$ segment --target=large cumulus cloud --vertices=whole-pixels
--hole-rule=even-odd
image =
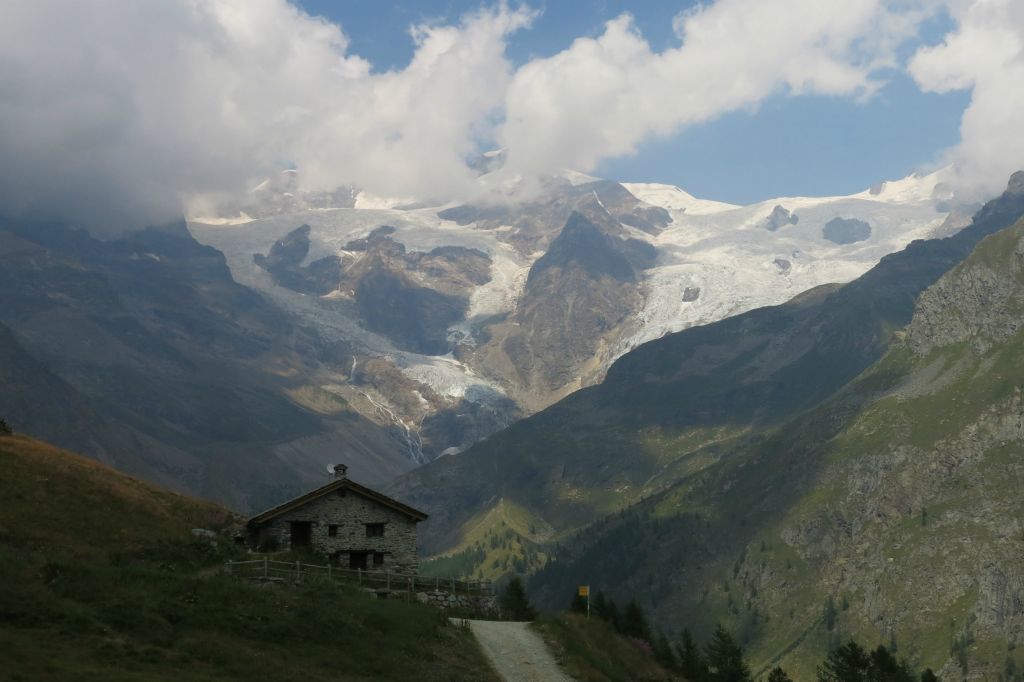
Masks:
[[[630,153],[651,136],[668,135],[737,109],[753,109],[771,95],[823,95],[860,99],[873,97],[893,70],[909,68],[920,87],[930,90],[973,89],[973,98],[962,123],[963,142],[949,154],[961,167],[964,182],[989,191],[1024,161],[1024,56],[1024,3],[1011,0],[721,0],[682,12],[675,21],[677,45],[654,52],[626,14],[609,22],[599,36],[574,40],[560,53],[512,68],[504,53],[508,36],[527,27],[536,14],[530,9],[498,3],[466,15],[454,24],[412,27],[415,55],[406,67],[382,73],[351,51],[342,27],[308,15],[286,0],[8,0],[0,6],[0,212],[70,218],[92,227],[129,227],[175,219],[186,203],[241,192],[276,171],[295,164],[307,190],[356,185],[378,195],[465,199],[478,189],[466,160],[489,143],[508,147],[506,175],[528,179],[566,167],[588,172],[603,160]],[[912,49],[909,64],[901,61],[925,18],[946,10],[956,28],[938,45]]]
[[[453,195],[466,190],[472,177],[464,162],[502,105],[510,69],[504,55],[505,36],[529,23],[531,12],[500,7],[467,15],[457,26],[414,26],[415,56],[403,70],[373,74],[370,63],[348,52],[348,40],[340,27],[307,15],[284,0],[6,0],[0,8],[0,202],[4,212],[69,217],[94,227],[125,227],[170,220],[181,214],[183,202],[204,195],[242,191],[256,180],[292,164],[300,168],[304,185],[311,190],[356,183],[385,195]]]
[[[1019,0],[949,0],[949,9],[956,26],[941,44],[919,49],[909,63],[910,72],[923,89],[940,93],[955,90],[971,90],[973,96],[961,122],[961,143],[946,153],[947,160],[955,163],[964,190],[983,195],[996,190],[1011,172],[1024,168],[1024,3]]]

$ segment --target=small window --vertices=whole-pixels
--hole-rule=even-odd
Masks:
[[[338,525],[334,524],[328,525],[328,533],[329,537],[337,537]]]
[[[366,526],[366,537],[384,537],[384,523],[367,523]]]
[[[384,552],[375,552],[373,555],[373,562],[374,566],[382,566],[384,563]]]

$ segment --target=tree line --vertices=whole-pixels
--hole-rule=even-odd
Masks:
[[[698,646],[689,630],[683,629],[678,642],[673,643],[662,631],[652,629],[641,606],[633,599],[622,609],[602,592],[597,591],[590,605],[591,616],[607,622],[621,635],[646,642],[656,660],[664,667],[682,674],[689,682],[753,682],[754,678],[741,647],[731,633],[721,625],[717,626],[709,639],[702,647]],[[899,658],[883,644],[869,651],[852,639],[833,649],[817,668],[817,682],[937,682],[937,677],[930,668],[916,674],[906,660]],[[767,675],[768,682],[791,682],[790,676],[780,667],[774,667]],[[587,613],[587,600],[576,594],[570,604],[570,610],[579,613]]]

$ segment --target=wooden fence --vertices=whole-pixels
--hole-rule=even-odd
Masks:
[[[321,566],[303,563],[299,561],[292,562],[276,561],[265,558],[247,561],[228,561],[225,567],[226,573],[244,579],[271,581],[309,582],[314,581],[341,581],[353,583],[369,588],[390,591],[424,592],[441,591],[457,594],[492,596],[494,592],[493,582],[486,580],[469,581],[452,578],[430,578],[403,573],[342,568],[329,564]]]

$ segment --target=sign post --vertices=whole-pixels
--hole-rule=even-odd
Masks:
[[[583,585],[578,587],[578,596],[582,597],[586,597],[587,601],[587,619],[589,619],[590,613],[590,594],[589,585]]]

